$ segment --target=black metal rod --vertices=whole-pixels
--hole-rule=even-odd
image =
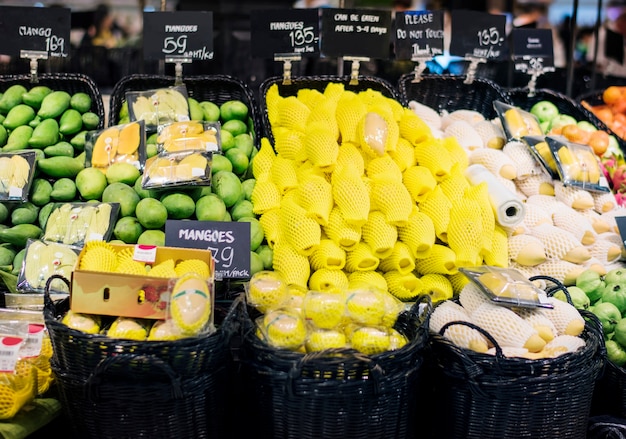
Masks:
[[[573,82],[574,76],[574,68],[573,55],[575,48],[576,32],[577,24],[578,0],[574,0],[574,4],[572,14],[570,25],[569,46],[569,53],[566,62],[567,72],[566,95],[572,97]]]
[[[596,23],[594,29],[594,52],[593,59],[591,67],[592,69],[592,73],[590,83],[590,90],[595,90],[596,86],[597,66],[597,59],[599,47],[599,31],[602,24],[601,12],[602,10],[602,0],[598,0],[597,7],[597,12]]]

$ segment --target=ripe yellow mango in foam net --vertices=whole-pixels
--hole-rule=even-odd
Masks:
[[[254,274],[246,285],[246,294],[247,302],[262,312],[278,307],[286,300],[288,291],[286,282],[278,272],[274,271],[263,270]]]

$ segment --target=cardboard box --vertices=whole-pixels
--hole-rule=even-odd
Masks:
[[[72,274],[70,298],[70,307],[73,311],[81,313],[151,319],[165,319],[167,304],[171,287],[175,284],[175,279],[105,272],[89,271],[77,269],[84,254],[84,249],[79,256]],[[210,250],[169,247],[156,247],[155,265],[169,259],[173,259],[175,263],[189,259],[200,259],[207,263],[211,271],[210,284],[210,291],[214,298],[214,264]],[[136,246],[111,244],[117,251]]]

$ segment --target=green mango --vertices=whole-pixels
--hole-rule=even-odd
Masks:
[[[39,209],[37,206],[30,202],[27,202],[22,204],[18,207],[13,210],[11,214],[11,221],[12,225],[27,224],[33,224],[37,221]]]
[[[71,201],[76,198],[77,190],[74,180],[70,178],[64,177],[65,178],[60,178],[53,183],[52,187],[52,191],[50,195],[51,198],[56,201]]]
[[[11,273],[17,276],[21,271],[23,261],[25,257],[26,249],[25,247],[24,247],[16,253],[12,263],[13,269]]]
[[[197,120],[202,121],[204,118],[204,111],[200,104],[196,99],[189,97],[188,100],[190,116],[191,121],[192,120]]]
[[[54,209],[56,204],[53,200],[42,207],[40,208],[38,216],[38,222],[39,226],[42,230],[45,229],[47,221],[51,213]]]
[[[36,116],[27,124],[33,128],[37,127],[41,122],[43,120],[38,116]]]
[[[47,179],[41,178],[35,178],[31,186],[29,200],[35,205],[40,207],[45,205],[50,202],[51,198],[52,189],[52,185]]]
[[[81,113],[77,109],[69,108],[62,114],[59,120],[59,132],[64,135],[73,135],[81,131],[83,124]]]
[[[6,229],[0,230],[0,242],[10,243],[18,247],[25,247],[27,243],[28,239],[39,239],[44,231],[40,227],[34,224],[18,224]]]
[[[37,161],[37,167],[40,171],[49,176],[55,178],[75,178],[78,173],[84,168],[85,161],[84,160],[84,152],[78,156],[73,158],[72,157],[58,156],[45,158]]]
[[[0,124],[0,148],[4,146],[7,143],[9,134],[5,127],[4,126]]]
[[[0,247],[0,266],[5,266],[12,265],[15,257],[17,253],[11,246],[3,245],[1,246]]]
[[[27,92],[27,88],[20,84],[15,84],[7,88],[0,99],[0,113],[6,114],[15,106],[23,102],[22,98],[23,94]]]
[[[37,113],[42,119],[55,118],[63,114],[70,106],[71,95],[67,92],[62,90],[56,90],[44,97],[42,101],[40,109]]]
[[[48,146],[56,144],[59,140],[59,125],[56,119],[44,119],[41,123],[34,128],[28,143],[30,147],[42,149]]]
[[[6,152],[21,150],[29,148],[29,141],[34,129],[27,125],[22,125],[11,131],[8,137],[7,142],[1,151]]]
[[[10,210],[6,203],[0,203],[0,224],[5,223],[10,216]]]
[[[73,146],[75,150],[82,151],[84,151],[86,140],[86,138],[87,130],[83,130],[78,133],[72,137],[69,141],[69,143]]]
[[[100,123],[100,116],[93,112],[89,111],[84,113],[81,116],[84,129],[88,130],[92,130],[97,129]]]
[[[44,97],[52,92],[53,90],[47,86],[39,85],[40,86],[35,86],[22,95],[23,104],[24,103],[36,109],[40,108]]]
[[[5,119],[2,124],[7,130],[12,130],[22,125],[26,125],[30,123],[35,117],[35,110],[31,107],[25,104],[18,104],[13,107],[7,114]]]
[[[69,142],[65,141],[61,141],[55,144],[45,147],[43,151],[46,157],[60,156],[73,157],[74,155],[74,148]]]

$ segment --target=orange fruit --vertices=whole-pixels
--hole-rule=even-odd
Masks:
[[[569,140],[574,143],[587,144],[590,138],[591,132],[580,128],[580,127],[575,124],[569,124],[562,127],[561,134]]]
[[[623,99],[623,95],[621,87],[613,85],[608,87],[604,90],[602,94],[602,98],[605,103],[610,105],[618,103],[619,101]]]
[[[598,130],[591,133],[588,144],[593,150],[596,155],[601,156],[608,149],[609,145],[609,136],[607,132],[600,130]]]

